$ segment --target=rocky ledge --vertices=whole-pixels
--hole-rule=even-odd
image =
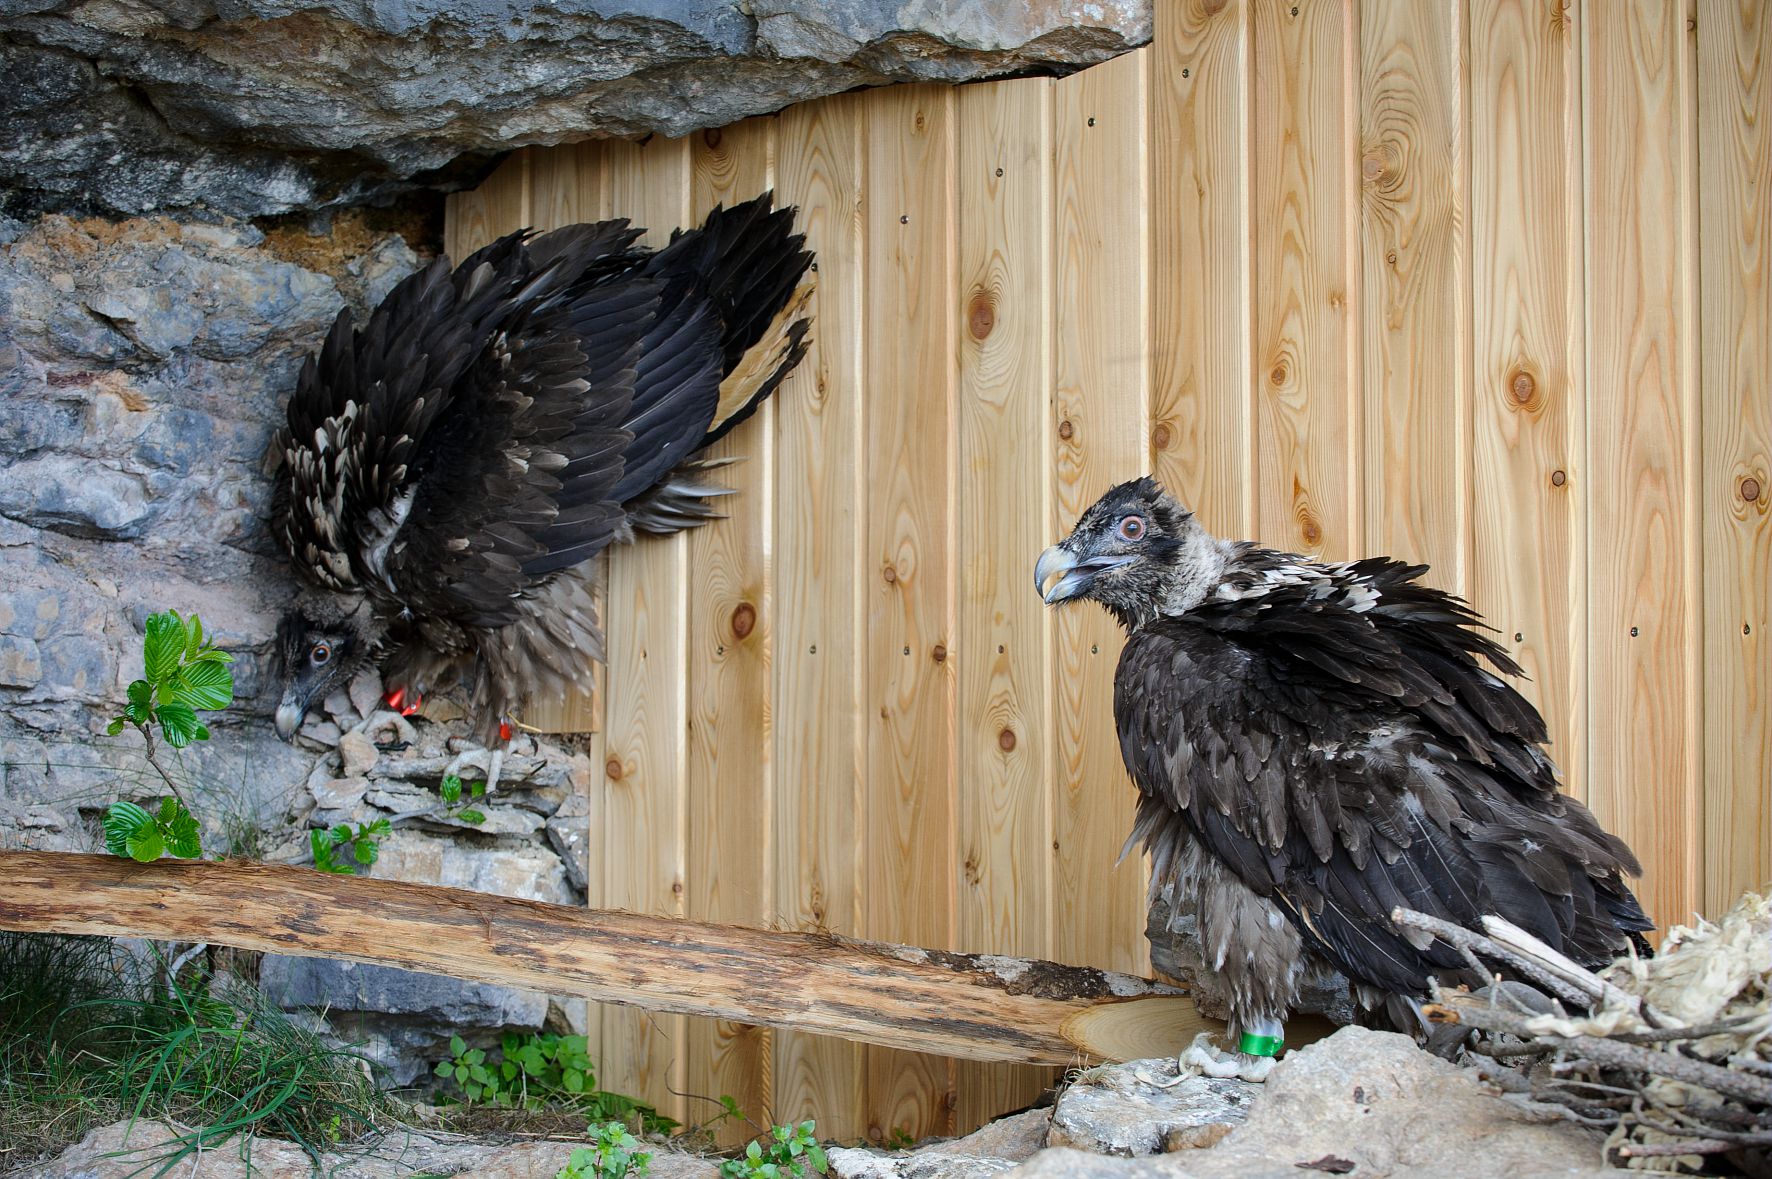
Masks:
[[[246,217],[374,199],[415,183],[471,178],[492,153],[595,136],[678,135],[847,89],[904,81],[954,82],[1021,72],[1066,72],[1110,57],[1150,39],[1151,0],[1028,0],[1014,3],[860,0],[110,0],[0,0],[0,190],[11,189],[15,208],[97,210],[129,214],[188,209]]]

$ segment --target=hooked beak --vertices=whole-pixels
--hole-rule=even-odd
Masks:
[[[295,699],[292,693],[286,693],[276,711],[274,719],[276,731],[280,739],[286,742],[291,740],[299,727],[306,712],[304,704]]]
[[[1049,547],[1042,553],[1035,567],[1035,586],[1046,604],[1057,604],[1080,596],[1100,571],[1122,565],[1133,559],[1131,555],[1102,555],[1080,559],[1062,544]],[[1062,575],[1048,587],[1047,583],[1055,575]]]

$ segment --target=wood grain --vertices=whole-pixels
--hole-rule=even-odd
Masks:
[[[1363,554],[1357,395],[1350,372],[1358,357],[1351,335],[1359,289],[1354,237],[1353,144],[1350,116],[1354,8],[1337,0],[1255,0],[1253,27],[1254,92],[1259,98],[1252,110],[1254,369],[1257,409],[1257,536],[1272,547],[1341,559]]]
[[[1056,456],[1051,541],[1067,533],[1083,510],[1111,486],[1145,473],[1148,451],[1148,260],[1145,107],[1147,56],[1142,50],[1061,81],[1055,92],[1053,234],[1054,389],[1048,438]],[[1140,855],[1115,863],[1131,825],[1135,794],[1121,761],[1112,715],[1112,682],[1123,636],[1106,613],[1085,602],[1057,610],[1054,719],[1054,954],[1140,973],[1149,961],[1143,933],[1147,871]]]
[[[776,178],[779,200],[800,207],[799,220],[817,257],[820,281],[809,308],[814,323],[808,355],[776,394],[775,633],[778,656],[773,665],[774,759],[783,772],[775,796],[774,900],[778,923],[789,929],[859,931],[862,789],[869,727],[861,716],[861,688],[866,666],[860,604],[868,455],[861,442],[865,343],[862,322],[862,95],[847,95],[790,108],[780,116]],[[821,1132],[852,1141],[866,1132],[860,1050],[855,1044],[786,1030],[775,1035],[772,1121],[818,1120]]]
[[[771,917],[774,765],[770,699],[774,618],[773,583],[767,559],[772,540],[774,397],[703,456],[740,460],[713,473],[714,480],[737,493],[724,499],[726,517],[689,532],[688,641],[688,753],[686,785],[689,861],[688,915],[701,919],[760,926]],[[771,188],[775,119],[765,118],[691,135],[690,218],[699,223],[717,204],[734,205]],[[759,1095],[767,1109],[773,1060],[768,1029],[694,1019],[688,1029],[686,1070],[698,1079],[698,1093]],[[722,1145],[740,1145],[753,1131],[741,1123],[719,1127]]]
[[[1753,0],[1703,0],[1698,11],[1700,306],[1702,368],[1703,668],[1703,911],[1715,917],[1745,889],[1763,887],[1772,876],[1772,614],[1772,200],[1772,12]]]
[[[1649,866],[1638,893],[1657,924],[1688,920],[1699,904],[1697,856],[1700,740],[1697,730],[1697,578],[1695,324],[1692,319],[1694,222],[1693,65],[1687,4],[1642,0],[1593,6],[1584,13],[1584,135],[1587,176],[1587,295],[1590,487],[1590,732],[1589,802],[1603,825],[1629,842]]]
[[[834,937],[578,908],[405,882],[318,873],[306,868],[245,861],[160,861],[143,865],[120,856],[0,851],[9,889],[0,902],[0,930],[206,942],[258,950],[370,963],[482,982],[741,1022],[790,1026],[974,1059],[1068,1065],[1088,1059],[1090,1020],[1079,1019],[1101,1003],[1124,1009],[1146,1003],[1184,1024],[1200,1020],[1189,999],[1141,980],[1047,962],[974,956]]]
[[[533,149],[519,149],[506,157],[478,188],[472,191],[451,194],[446,198],[445,219],[445,253],[456,263],[506,233],[530,226],[532,217],[530,172]]]
[[[1361,5],[1359,25],[1360,316],[1364,518],[1362,550],[1431,565],[1427,581],[1456,593],[1469,593],[1466,560],[1469,461],[1467,213],[1462,15],[1456,6],[1401,0],[1377,0]]]
[[[1155,35],[1148,68],[1151,267],[1151,472],[1215,533],[1242,538],[1255,534],[1252,383],[1250,372],[1250,0],[1179,0],[1154,6]]]
[[[1528,678],[1515,683],[1545,716],[1566,790],[1586,797],[1585,639],[1586,404],[1581,376],[1584,359],[1579,63],[1577,41],[1561,17],[1561,0],[1474,0],[1469,12],[1471,93],[1469,111],[1471,171],[1472,411],[1471,601],[1487,618]]]
[[[883,91],[867,108],[864,290],[866,371],[865,428],[869,463],[866,511],[866,672],[864,710],[868,724],[863,930],[868,937],[943,946],[954,936],[954,684],[954,538],[952,525],[954,408],[954,93],[945,87],[913,86]],[[869,1137],[948,1131],[953,1121],[951,1062],[870,1048],[867,1053]]]
[[[1050,616],[1028,585],[1029,562],[1048,542],[1045,514],[1027,507],[1051,501],[1051,469],[1046,464],[1002,461],[1004,455],[1040,453],[1047,438],[1047,394],[1051,386],[1050,223],[1053,83],[1026,79],[999,86],[962,88],[957,97],[958,471],[955,532],[961,559],[956,634],[967,636],[957,649],[959,798],[957,945],[966,951],[1044,956],[1051,952],[1052,801],[1049,745],[1040,738],[1050,730],[1051,654]],[[958,1070],[956,1122],[968,1128],[1030,1104],[1053,1079],[1049,1073],[970,1064]]]
[[[689,874],[686,840],[687,537],[679,535],[646,538],[610,553],[608,583],[607,686],[604,825],[601,833],[604,895],[609,905],[642,913],[683,915]],[[609,1007],[603,1011],[603,1081],[609,1088],[638,1095],[680,1121],[691,1115],[686,1102],[686,1026],[683,1018]],[[689,223],[689,153],[687,141],[655,137],[644,146],[614,143],[608,145],[612,212],[648,228],[643,242],[656,248],[668,242],[671,230]]]

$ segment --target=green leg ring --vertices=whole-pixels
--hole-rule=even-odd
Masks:
[[[1244,1031],[1239,1038],[1238,1051],[1245,1055],[1257,1057],[1276,1057],[1283,1045],[1283,1038],[1279,1036],[1266,1036]]]

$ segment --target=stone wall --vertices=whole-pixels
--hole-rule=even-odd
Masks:
[[[134,733],[104,736],[129,680],[138,676],[144,618],[167,606],[199,613],[221,647],[235,655],[236,706],[212,720],[213,739],[175,755],[204,828],[205,850],[296,861],[307,857],[309,828],[400,815],[375,874],[571,904],[582,901],[590,762],[569,746],[519,735],[480,826],[449,819],[438,805],[437,782],[466,739],[447,695],[433,698],[430,717],[402,718],[379,708],[380,684],[371,671],[312,717],[292,744],[277,741],[268,718],[276,693],[269,640],[294,586],[265,528],[270,492],[264,454],[300,365],[342,307],[371,305],[422,261],[399,235],[368,233],[354,220],[322,239],[235,224],[193,225],[151,218],[112,223],[48,216],[31,225],[0,221],[0,663],[0,846],[86,851],[101,846],[96,819],[112,799],[161,795]],[[534,1028],[550,1013],[546,998],[413,976],[385,977],[367,988],[357,967],[267,960],[263,978],[277,1000],[331,1006],[342,1038],[363,1040],[394,1082],[411,1082],[458,1024],[496,1020]]]

